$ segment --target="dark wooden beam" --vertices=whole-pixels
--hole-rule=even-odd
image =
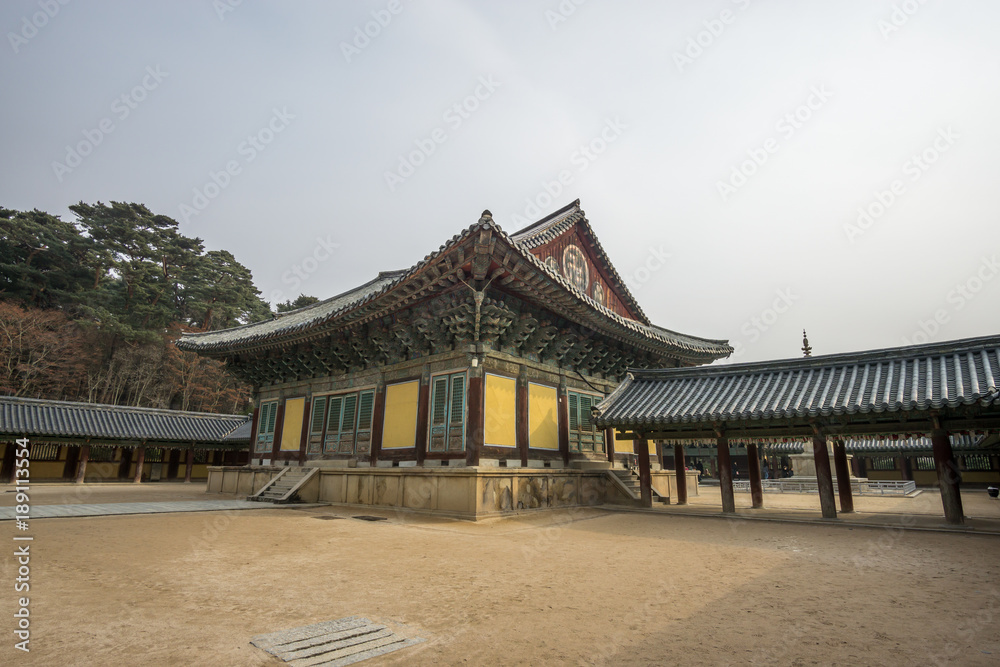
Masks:
[[[833,489],[832,476],[826,438],[823,434],[817,431],[813,437],[813,451],[822,516],[829,519],[835,519],[837,515]]]
[[[747,449],[748,465],[749,469],[750,487],[753,509],[758,509],[763,507],[763,494],[761,478],[760,462],[758,456],[758,449],[756,443],[747,443]]]
[[[75,483],[81,484],[85,481],[86,470],[90,452],[90,445],[88,444],[82,446],[77,468],[75,479]]]
[[[677,493],[676,504],[681,505],[687,505],[686,466],[684,445],[674,444],[674,465],[676,476],[676,485]]]
[[[847,461],[846,451],[846,447],[842,439],[838,438],[833,443],[835,469],[837,474],[837,483],[841,506],[841,512],[850,513],[854,512],[853,500],[851,487],[850,474]]]
[[[136,456],[135,471],[133,478],[133,483],[137,484],[141,483],[142,474],[145,461],[145,446],[140,446],[137,450]]]
[[[934,428],[931,433],[933,452],[945,517],[948,524],[959,525],[964,524],[964,513],[959,486],[960,480],[960,473],[953,454],[948,431],[942,428]]]
[[[732,474],[732,465],[728,438],[726,434],[720,431],[716,434],[717,446],[717,454],[722,503],[722,508],[724,513],[735,513],[735,503]]]
[[[647,508],[652,507],[651,476],[648,440],[643,439],[635,442],[638,448],[636,452],[639,468],[640,486],[641,496],[641,506]]]

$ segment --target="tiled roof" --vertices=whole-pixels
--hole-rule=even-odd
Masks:
[[[223,442],[228,444],[245,443],[249,443],[252,429],[252,420],[246,417],[243,422],[222,438]]]
[[[931,453],[933,448],[931,437],[909,437],[896,439],[886,438],[844,438],[845,449],[848,453],[861,454],[870,454],[874,453],[891,454],[901,452],[905,454]],[[951,434],[950,439],[953,450],[981,450],[987,448],[986,441],[990,438],[977,435],[959,434]],[[805,451],[803,439],[777,442],[768,442],[765,449],[759,451],[763,454],[801,454]],[[744,444],[738,438],[730,444],[734,448]]]
[[[379,273],[376,278],[361,286],[338,295],[293,311],[278,314],[273,319],[222,330],[184,335],[178,343],[179,348],[197,350],[208,349],[238,341],[242,344],[251,343],[278,335],[287,334],[305,330],[335,317],[340,313],[367,301],[384,292],[408,273],[406,270]]]
[[[194,442],[202,444],[223,442],[226,436],[250,420],[244,415],[229,415],[107,405],[7,397],[0,397],[0,436],[27,437],[93,438],[101,440]]]
[[[578,225],[592,245],[605,268],[615,280],[627,305],[643,324],[651,325],[650,321],[615,268],[589,223],[578,199],[569,205],[534,223],[512,234],[510,239],[529,251],[546,244],[560,236],[573,226]]]
[[[691,423],[703,423],[885,413],[937,409],[967,405],[1000,405],[997,382],[1000,377],[1000,335],[934,344],[731,366],[631,371],[624,382],[597,407],[601,414],[595,421],[600,426],[631,427]]]
[[[279,316],[271,320],[218,331],[184,335],[177,342],[178,348],[203,352],[223,353],[260,344],[295,339],[298,334],[326,325],[331,325],[362,307],[375,302],[417,277],[428,266],[437,263],[450,250],[482,230],[489,230],[526,264],[550,279],[575,301],[574,308],[598,315],[606,330],[614,331],[660,345],[669,345],[684,353],[709,361],[728,356],[734,349],[724,340],[714,340],[681,334],[626,318],[595,302],[587,295],[579,291],[562,276],[554,273],[526,247],[515,241],[496,224],[487,212],[484,217],[409,269],[383,273],[365,285],[332,298]]]

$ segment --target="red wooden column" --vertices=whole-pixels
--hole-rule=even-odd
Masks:
[[[426,458],[429,424],[430,371],[429,366],[425,365],[422,371],[419,387],[418,400],[415,451],[417,465],[422,467]]]
[[[308,396],[304,403],[302,423],[300,438],[300,447],[298,457],[300,465],[304,465],[307,459],[307,451],[311,427],[311,419],[312,397]]]
[[[191,481],[194,459],[194,451],[193,447],[187,450],[185,473],[184,483],[190,483]]]
[[[612,426],[605,429],[605,440],[608,459],[610,463],[614,464],[615,448],[615,430]]]
[[[758,449],[756,443],[747,443],[747,450],[751,496],[752,498],[752,508],[758,509],[763,507],[763,495],[761,477],[760,461],[758,457]]]
[[[89,459],[90,448],[89,444],[81,446],[81,452],[77,468],[75,479],[75,483],[80,484],[84,482],[85,478],[87,463]]]
[[[519,375],[516,383],[515,406],[515,421],[516,439],[522,467],[527,467],[529,451],[529,424],[528,420],[529,382],[526,366],[522,365],[519,370]]]
[[[837,474],[837,483],[841,506],[841,512],[850,513],[854,512],[853,502],[850,478],[850,471],[848,465],[846,453],[846,447],[842,439],[838,438],[833,444],[835,469]]]
[[[384,423],[385,401],[385,384],[381,378],[376,387],[373,415],[371,443],[370,467],[376,467],[381,452]]]
[[[136,450],[135,459],[135,476],[131,479],[134,484],[142,484],[142,468],[146,463],[146,445],[143,445]]]
[[[814,427],[813,450],[821,508],[823,518],[833,519],[837,517],[836,505],[834,497],[832,475],[826,438]]]
[[[634,441],[637,448],[636,454],[638,459],[641,494],[641,507],[652,508],[650,462],[648,440],[639,433],[641,439]]]
[[[137,452],[133,482],[137,484],[141,483],[145,457],[145,446],[143,445],[137,448]]]
[[[948,432],[940,427],[939,419],[934,418],[934,427],[931,432],[933,452],[946,521],[951,524],[958,525],[964,524],[964,513],[959,486],[960,480],[959,470],[953,454]]]
[[[686,471],[686,464],[684,446],[680,444],[674,444],[674,466],[676,474],[677,505],[687,505]]]
[[[562,380],[558,389],[558,423],[559,451],[563,458],[564,465],[568,466],[569,462],[569,428],[568,393],[566,385]]]
[[[724,513],[735,513],[735,502],[732,475],[732,466],[728,438],[721,430],[717,430],[717,448],[718,470],[721,491],[722,507]]]
[[[466,466],[478,466],[480,462],[480,452],[484,442],[484,377],[481,369],[472,368],[470,372],[467,397],[466,448]]]

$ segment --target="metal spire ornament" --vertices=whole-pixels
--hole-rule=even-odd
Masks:
[[[801,348],[804,355],[804,357],[811,357],[812,348],[809,343],[805,328],[803,331],[803,347]]]

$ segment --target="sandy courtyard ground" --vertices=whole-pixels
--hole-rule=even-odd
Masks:
[[[14,563],[10,555],[13,522],[3,522],[8,555],[3,559],[5,639],[0,648],[2,665],[279,665],[283,662],[249,645],[251,636],[354,615],[365,616],[428,642],[364,664],[552,664],[997,665],[1000,661],[1000,537],[611,512],[599,510],[550,512],[475,524],[401,513],[329,507],[35,520],[31,524],[31,653],[13,649]],[[71,487],[36,487],[38,503],[206,499],[202,486],[153,486],[95,487],[82,500]],[[386,516],[388,521],[364,522],[350,517],[362,514]]]

